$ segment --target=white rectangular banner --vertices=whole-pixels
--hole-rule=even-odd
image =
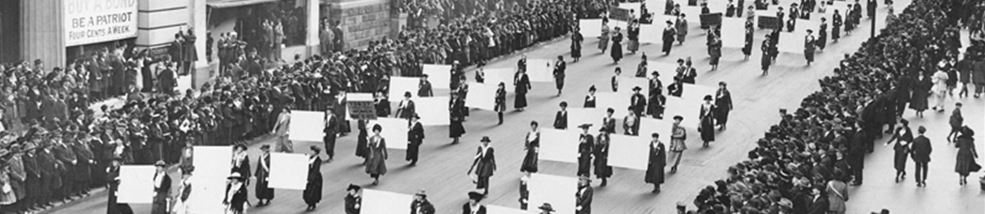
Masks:
[[[568,124],[568,130],[572,130],[574,131],[581,132],[582,131],[576,127],[582,124],[592,124],[592,128],[590,128],[590,132],[601,128],[602,124],[602,119],[605,115],[605,110],[600,108],[567,108],[568,116],[567,120]]]
[[[778,42],[777,47],[779,51],[784,53],[803,54],[804,50],[804,40],[805,42],[806,31],[801,29],[801,27],[797,27],[798,30],[791,32],[786,32],[786,29],[780,33]]]
[[[370,120],[367,124],[367,130],[372,130],[372,128],[376,123],[382,126],[381,136],[386,140],[386,147],[390,149],[407,149],[407,135],[409,128],[409,123],[406,119],[396,118],[378,118],[375,120]],[[372,136],[371,131],[369,136]]]
[[[190,213],[201,214],[208,214],[223,213],[225,209],[222,202],[226,194],[227,177],[230,175],[231,165],[232,149],[230,146],[194,146],[193,151],[193,155],[196,159],[193,163],[196,169],[192,178],[192,192],[188,200]]]
[[[423,73],[428,75],[428,79],[431,83],[433,88],[438,89],[450,89],[451,75],[451,65],[423,64]]]
[[[666,119],[673,120],[674,115],[679,115],[683,117],[681,125],[685,127],[697,128],[698,126],[701,104],[701,100],[684,99],[672,96],[668,96],[666,106],[664,117]]]
[[[531,175],[528,185],[529,194],[528,207],[532,207],[535,209],[528,209],[528,213],[535,214],[539,213],[539,210],[535,208],[545,203],[549,203],[555,211],[553,214],[575,214],[578,179],[573,177],[556,176],[552,175],[540,174],[535,174]]]
[[[716,92],[716,88],[708,86],[701,85],[687,84],[683,84],[682,98],[690,100],[696,100],[702,102],[705,95],[710,95],[714,97]]]
[[[137,35],[138,0],[64,0],[64,17],[65,39],[65,46],[75,46],[117,40],[134,37],[138,36]]]
[[[744,47],[745,43],[745,19],[741,18],[723,18],[722,23],[721,31],[721,35],[722,43],[723,47],[736,48],[740,48]]]
[[[412,97],[417,97],[420,85],[420,78],[416,77],[391,77],[389,87],[388,100],[392,102],[398,102],[404,98],[405,92],[409,92]],[[434,84],[432,81],[432,87]]]
[[[469,96],[466,96],[465,105],[468,107],[484,109],[485,110],[494,111],[497,86],[496,85],[473,83],[469,83]]]
[[[559,130],[551,128],[541,128],[540,154],[539,159],[542,160],[548,160],[572,163],[577,163],[579,138],[581,131],[569,130]]]
[[[628,115],[629,111],[628,108],[630,104],[632,94],[627,92],[603,92],[596,94],[597,103],[597,107],[602,112],[606,112],[608,108],[612,108],[614,111],[613,117],[621,120],[623,118]],[[616,125],[621,127],[621,124]]]
[[[411,213],[411,204],[413,201],[413,196],[405,194],[383,191],[368,189],[363,189],[362,191],[361,214],[396,214]]]
[[[554,82],[553,72],[554,68],[554,61],[547,59],[531,59],[527,58],[527,68],[526,72],[528,76],[530,82]]]
[[[659,135],[658,139],[666,144],[670,142],[672,133],[673,125],[673,121],[672,117],[670,118],[666,118],[662,120],[658,119],[650,118],[640,118],[640,127],[639,136],[647,137],[646,138],[648,142],[650,140],[653,133],[657,133]]]
[[[511,93],[515,91],[515,80],[514,76],[516,72],[515,73],[515,69],[507,68],[488,68],[484,69],[486,76],[484,83],[493,86],[494,91],[498,87],[499,83],[503,83],[505,89],[507,93]],[[469,84],[470,88],[470,95],[474,89],[470,87],[474,86]]]
[[[609,134],[610,138],[608,160],[608,165],[614,167],[628,168],[629,169],[645,170],[647,165],[649,148],[648,146],[650,137],[649,135],[632,136],[616,134]]]
[[[268,178],[268,186],[271,188],[295,190],[304,190],[306,186],[308,167],[308,156],[302,153],[270,153],[270,174]]]
[[[601,29],[602,19],[582,19],[578,21],[580,30],[579,31],[582,35],[585,40],[587,40],[590,38],[595,38],[601,36]]]
[[[416,106],[416,112],[420,117],[421,124],[425,126],[431,126],[450,125],[450,119],[449,104],[450,98],[445,96],[440,97],[432,97],[422,98],[420,97],[412,99]]]
[[[493,205],[486,205],[486,210],[488,214],[527,214],[527,211],[519,209],[499,206]]]
[[[118,203],[151,204],[155,195],[154,188],[154,178],[156,170],[154,165],[125,165],[120,166],[119,177],[120,181],[117,194]]]
[[[647,65],[650,70],[647,75],[650,77],[653,71],[657,71],[659,75],[658,78],[662,84],[662,92],[665,96],[667,93],[666,87],[673,83],[674,76],[676,75],[676,71],[677,65],[673,63],[669,63],[654,61],[650,60],[652,61],[648,61],[648,65]]]
[[[291,121],[289,127],[289,139],[293,141],[299,141],[320,142],[323,140],[324,134],[323,130],[325,126],[324,116],[324,112],[311,111],[291,110]],[[336,119],[342,119],[341,117]]]
[[[628,76],[620,76],[618,79],[619,83],[618,90],[621,93],[628,93],[633,94],[633,87],[641,87],[641,93],[644,97],[648,96],[649,92],[649,81],[647,78],[643,78]]]

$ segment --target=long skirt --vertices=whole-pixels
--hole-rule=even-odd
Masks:
[[[805,48],[804,52],[804,56],[808,63],[809,62],[813,62],[814,60],[814,49],[812,48]]]
[[[526,94],[524,93],[518,93],[514,99],[514,107],[517,108],[525,108],[527,105]]]
[[[970,174],[972,167],[972,165],[976,164],[972,153],[968,150],[963,149],[958,151],[956,158],[955,168],[955,172],[962,176],[966,176]]]
[[[718,56],[711,56],[709,62],[710,65],[718,65],[719,63],[720,55]]]
[[[355,155],[359,157],[366,157],[368,151],[367,150],[367,145],[368,141],[367,137],[367,133],[365,129],[360,129],[355,150]]]
[[[464,134],[466,133],[466,132],[463,125],[462,126],[462,121],[458,120],[452,120],[450,124],[449,131],[449,137],[453,138],[460,137]]]
[[[905,171],[905,169],[907,164],[908,154],[910,153],[903,151],[896,151],[894,154],[894,168],[898,171]]]
[[[762,70],[768,70],[771,64],[771,60],[772,60],[770,56],[766,54],[763,54],[761,62]]]
[[[269,182],[268,181],[267,182],[265,177],[263,178],[258,177],[255,188],[255,193],[257,198],[260,199],[273,199],[274,197],[274,191],[273,189],[268,187]]]
[[[609,38],[607,37],[600,37],[599,39],[598,46],[597,46],[600,50],[605,51],[608,47]]]
[[[928,102],[929,92],[925,91],[914,90],[913,95],[912,93],[912,98],[910,101],[909,108],[913,109],[917,111],[923,111],[927,109],[928,107]]]
[[[617,43],[613,43],[611,50],[610,55],[614,61],[620,61],[623,56],[622,45]]]
[[[701,121],[700,127],[699,132],[700,130],[702,140],[707,142],[708,141],[713,141],[715,140],[715,136],[714,123],[713,119],[709,117],[707,117]]]
[[[305,188],[303,192],[303,199],[307,205],[314,205],[320,202],[322,195],[322,182],[321,177],[313,181],[311,180],[308,181]]]
[[[581,56],[581,50],[582,48],[580,43],[577,43],[573,42],[571,46],[571,57],[574,58],[580,58]]]
[[[579,157],[578,160],[578,168],[577,175],[582,176],[589,176],[591,172],[591,168],[592,164],[591,157]]]
[[[716,120],[717,124],[721,125],[727,123],[730,110],[729,110],[725,108],[719,108],[715,115]]]
[[[595,173],[597,178],[606,178],[611,177],[612,173],[612,167],[608,165],[607,160],[608,159],[596,158],[595,157],[594,164],[593,162],[595,168],[593,173]]]
[[[662,48],[662,52],[667,52],[668,54],[671,50],[673,43],[673,41],[669,41],[665,40],[663,42]]]
[[[832,31],[831,36],[833,40],[838,40],[840,37],[840,30],[841,32],[840,26],[836,26],[832,28]]]
[[[534,150],[536,149],[528,149],[524,158],[522,162],[521,169],[521,171],[530,172],[534,173],[538,172],[538,153]]]
[[[635,40],[629,40],[627,44],[627,50],[631,52],[636,52],[638,49],[639,51],[639,41]]]

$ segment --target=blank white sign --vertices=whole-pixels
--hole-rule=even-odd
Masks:
[[[597,102],[596,104],[597,108],[604,112],[609,108],[613,108],[614,112],[613,117],[620,119],[629,114],[628,108],[630,105],[630,101],[632,94],[628,92],[624,92],[607,92],[597,93]]]
[[[592,124],[592,128],[590,128],[590,131],[599,129],[602,125],[602,119],[605,115],[605,109],[599,108],[572,108],[567,108],[568,116],[568,130],[578,131],[578,132],[582,131],[576,127],[582,124]]]
[[[581,131],[569,130],[559,130],[551,128],[541,128],[541,135],[539,160],[548,160],[572,163],[577,163],[579,138]]]
[[[576,205],[577,183],[577,178],[534,173],[528,182],[529,198],[529,207],[538,207],[545,203],[549,203],[555,211],[553,214],[574,214]],[[528,213],[534,214],[539,213],[539,209],[528,209]]]
[[[423,63],[422,68],[424,74],[428,75],[428,79],[431,83],[433,88],[438,89],[450,89],[451,75],[451,65],[424,64]]]
[[[372,131],[372,127],[376,124],[380,124],[382,128],[381,135],[386,141],[386,147],[390,149],[407,149],[407,135],[409,128],[409,124],[408,120],[399,118],[378,118],[375,120],[370,120],[367,124],[367,130]],[[373,136],[371,132],[369,136]]]
[[[721,31],[721,35],[722,43],[723,47],[736,48],[740,48],[744,47],[745,43],[745,19],[741,18],[723,18],[722,22]]]
[[[152,203],[154,195],[154,185],[155,166],[149,165],[125,165],[120,166],[119,177],[120,181],[117,195],[118,199],[118,203],[123,203],[146,204]]]
[[[789,53],[798,53],[802,54],[804,50],[804,44],[806,33],[802,26],[798,26],[795,31],[791,32],[786,32],[786,28],[781,32],[779,38],[780,38],[778,42],[777,47],[780,52]]]
[[[527,68],[526,72],[528,76],[530,82],[554,82],[553,72],[554,68],[554,61],[546,59],[531,59],[527,58]]]
[[[293,141],[298,141],[321,142],[323,139],[324,134],[323,130],[325,121],[324,120],[324,112],[311,111],[291,110],[291,121],[289,127],[289,139]]]
[[[376,190],[368,189],[362,189],[362,201],[360,213],[363,214],[396,214],[411,213],[410,206],[413,200],[411,195]]]
[[[601,27],[602,19],[580,19],[579,22],[579,28],[580,28],[579,32],[582,34],[583,38],[593,38],[601,36]]]
[[[683,117],[681,125],[685,127],[695,128],[699,127],[698,126],[701,104],[702,102],[698,100],[688,99],[684,99],[676,97],[671,96],[667,97],[666,112],[665,110],[664,118],[673,120],[672,119],[675,115],[679,115]]]
[[[649,78],[653,75],[649,74],[656,70],[659,74],[658,79],[661,81],[663,89],[662,92],[665,96],[667,93],[666,87],[673,83],[673,79],[676,73],[677,64],[673,63],[669,63],[654,61],[649,61],[647,66],[650,70],[647,74]]]
[[[649,135],[633,136],[614,134],[610,134],[610,145],[608,159],[608,164],[611,166],[632,169],[645,170],[647,165],[649,148],[648,147],[650,137]]]
[[[425,126],[431,126],[448,125],[450,124],[449,97],[441,96],[443,97],[424,97],[412,98],[416,106],[416,113],[421,117],[420,122]]]
[[[270,153],[270,174],[268,178],[268,186],[271,188],[295,190],[304,190],[306,186],[308,167],[308,155],[301,153]]]
[[[202,214],[224,213],[225,207],[221,204],[226,194],[225,187],[226,189],[227,178],[230,174],[231,164],[232,150],[230,146],[194,146],[193,153],[195,160],[193,164],[197,170],[192,177],[192,193],[189,198],[189,209],[191,213]]]
[[[682,98],[690,100],[696,100],[700,102],[703,101],[704,96],[708,95],[715,96],[716,90],[718,88],[708,86],[691,84],[683,84]]]
[[[659,134],[659,138],[658,138],[661,142],[668,143],[670,142],[672,134],[673,122],[672,118],[666,118],[662,120],[651,118],[640,118],[640,136],[645,136],[647,140],[650,140],[653,133]]]
[[[411,97],[416,97],[419,89],[420,83],[420,78],[414,77],[391,77],[390,81],[388,97],[391,102],[398,102],[403,99],[405,92],[410,92]],[[432,81],[432,88],[435,85]]]
[[[644,97],[648,96],[649,92],[649,81],[647,78],[643,78],[626,76],[621,76],[618,78],[619,84],[618,92],[633,93],[632,89],[635,87],[641,87],[641,93]],[[649,63],[647,67],[649,68]],[[649,75],[649,72],[646,73]]]
[[[515,81],[514,77],[515,73],[515,70],[510,68],[492,68],[484,70],[486,77],[484,83],[493,86],[494,91],[498,87],[499,83],[504,83],[504,89],[508,92],[506,93],[511,93],[515,91],[515,86],[514,88]],[[470,89],[469,93],[471,94],[474,90],[474,89],[470,83]]]
[[[469,95],[471,96],[466,96],[465,103],[466,107],[477,108],[493,111],[495,106],[495,99],[497,87],[496,85],[485,84],[475,83],[469,83]]]

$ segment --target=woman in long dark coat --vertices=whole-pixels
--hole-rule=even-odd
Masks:
[[[464,104],[464,100],[458,97],[457,93],[452,93],[452,97],[449,104],[450,116],[449,137],[453,139],[453,144],[457,144],[461,136],[466,133],[464,126],[462,124],[465,119],[465,113],[464,113],[467,109]]]
[[[303,199],[308,206],[307,210],[314,210],[316,206],[320,201],[322,196],[322,187],[323,183],[322,176],[320,172],[320,169],[322,161],[319,155],[320,149],[316,146],[310,146],[311,152],[309,156],[307,182],[303,194]]]
[[[522,162],[521,168],[521,172],[525,172],[536,173],[538,170],[538,157],[539,149],[540,133],[538,129],[538,123],[535,121],[531,121],[530,125],[531,129],[526,135],[525,140],[525,145],[524,149],[526,154]]]
[[[357,144],[355,150],[356,156],[364,158],[364,164],[368,158],[368,146],[367,148],[368,140],[368,135],[366,126],[368,121],[360,119],[357,123],[359,131],[357,138]]]
[[[505,83],[501,82],[498,84],[498,88],[496,92],[494,109],[497,113],[499,122],[498,121],[498,125],[503,123],[503,112],[505,111],[506,107],[506,96]]]
[[[916,82],[913,88],[910,103],[908,107],[916,111],[916,115],[923,118],[923,113],[928,107],[928,97],[930,96],[930,92],[933,86],[933,84],[930,79],[921,73],[921,74],[917,76]]]
[[[627,50],[634,54],[639,48],[639,41],[640,27],[638,21],[639,20],[633,20],[629,27],[627,29],[627,40],[628,38]]]
[[[607,186],[607,178],[611,177],[612,173],[612,167],[608,165],[609,148],[610,142],[610,138],[609,134],[605,128],[601,128],[599,133],[595,142],[594,147],[592,151],[594,158],[593,164],[595,168],[594,171],[596,177],[602,180],[600,186]]]
[[[828,35],[827,30],[828,26],[825,18],[821,17],[821,24],[819,27],[819,34],[816,43],[817,48],[818,48],[823,51],[823,50],[826,46],[827,39]]]
[[[623,38],[623,36],[621,32],[619,27],[615,27],[612,33],[611,39],[612,43],[611,48],[610,55],[612,58],[614,63],[618,63],[621,58],[623,57],[622,46],[621,42]]]
[[[743,48],[741,50],[747,60],[749,56],[750,56],[752,52],[752,48],[754,40],[753,35],[754,37],[754,28],[752,23],[752,19],[748,19],[745,25],[745,40]]]
[[[981,167],[975,161],[978,157],[977,151],[974,144],[974,132],[968,127],[964,125],[961,136],[958,137],[955,146],[959,149],[956,158],[955,170],[960,176],[959,185],[963,185],[968,184],[966,180],[969,173],[978,171]]]
[[[768,73],[769,68],[772,62],[772,60],[770,52],[770,41],[771,39],[769,35],[767,35],[761,46],[762,55],[761,60],[762,75],[767,75]]]
[[[520,69],[515,78],[515,91],[516,95],[514,99],[514,106],[518,111],[522,111],[527,105],[526,94],[531,88],[531,84],[530,84],[528,75],[525,73],[525,69]]]
[[[832,31],[831,35],[833,42],[837,42],[840,37],[841,28],[843,23],[842,16],[840,15],[838,10],[836,9],[833,16],[832,17]]]
[[[709,30],[708,34],[710,38],[708,45],[707,43],[708,48],[708,52],[710,57],[709,63],[711,66],[711,70],[717,70],[717,69],[721,55],[722,42],[719,35],[716,32],[716,30]]]
[[[581,44],[584,39],[583,40],[583,36],[579,31],[580,27],[575,27],[572,33],[571,38],[571,43],[570,47],[571,51],[571,56],[574,60],[576,62],[580,59],[581,55],[582,46]]]
[[[653,193],[660,193],[660,186],[664,181],[664,168],[666,164],[666,152],[664,144],[658,140],[660,134],[656,133],[652,133],[652,139],[649,146],[650,150],[649,151],[647,168],[645,174],[645,182],[654,185]]]
[[[592,152],[594,145],[594,136],[588,133],[589,124],[583,124],[578,127],[581,128],[585,131],[579,136],[578,155],[579,155],[578,159],[577,176],[590,176],[592,163]]]
[[[706,95],[704,98],[705,103],[701,105],[700,114],[700,122],[699,133],[700,131],[704,147],[707,147],[709,142],[715,140],[715,130],[714,115],[716,107],[712,102],[711,95]]]
[[[385,139],[381,136],[382,126],[376,123],[372,128],[374,135],[368,138],[369,143],[368,146],[367,161],[365,170],[374,180],[373,184],[376,185],[379,181],[379,177],[385,174],[387,170],[385,162],[388,156]]]
[[[589,89],[589,93],[585,98],[583,107],[586,108],[595,108],[596,106],[596,98],[595,93],[597,89],[596,88],[593,84]]]

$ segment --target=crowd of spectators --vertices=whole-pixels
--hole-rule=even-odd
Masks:
[[[916,0],[899,15],[899,20],[888,26],[877,36],[866,41],[856,53],[846,56],[835,70],[835,75],[820,80],[821,90],[810,95],[802,101],[800,108],[792,112],[781,111],[782,120],[771,128],[757,143],[757,147],[748,153],[748,159],[728,168],[728,177],[702,189],[692,203],[697,207],[696,213],[845,213],[844,201],[850,197],[841,187],[850,182],[854,185],[862,185],[861,173],[865,154],[872,151],[874,141],[882,136],[887,124],[891,130],[902,110],[900,103],[907,102],[909,92],[917,89],[906,83],[921,74],[928,78],[937,69],[943,69],[957,61],[959,48],[957,20],[966,20],[951,13],[959,4],[947,4],[941,1]],[[814,203],[819,196],[829,203],[821,207]]]

